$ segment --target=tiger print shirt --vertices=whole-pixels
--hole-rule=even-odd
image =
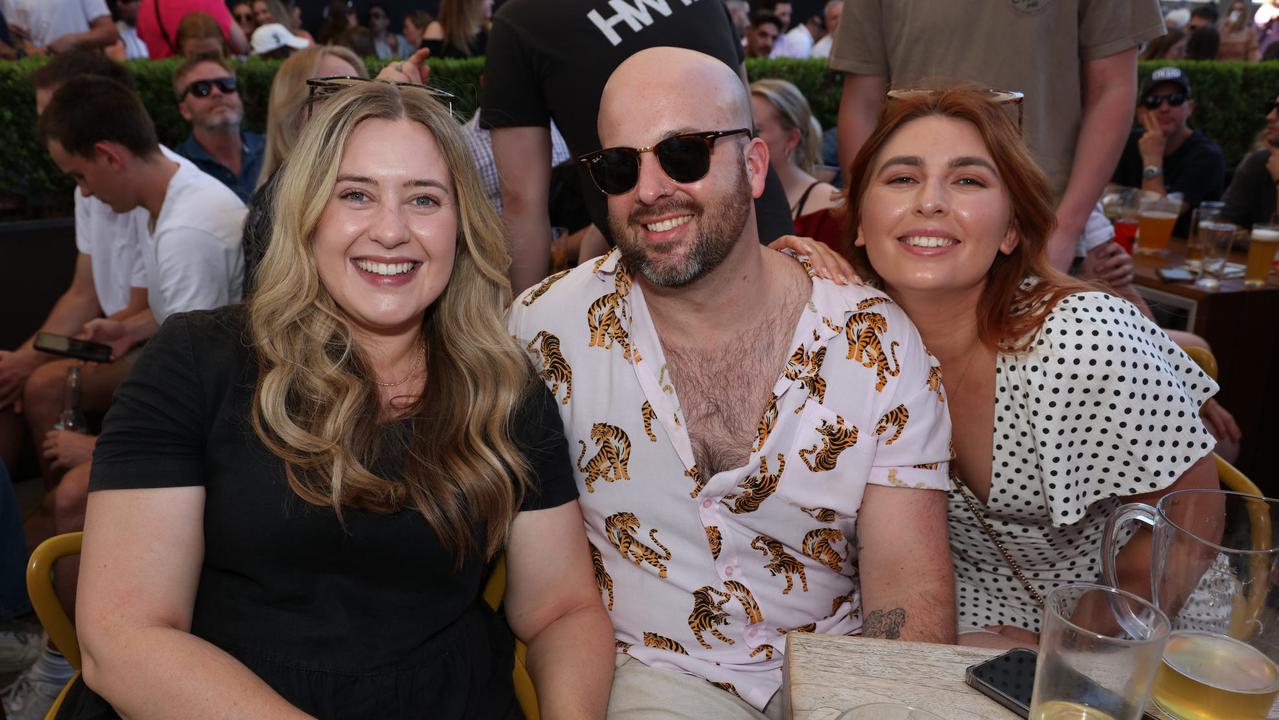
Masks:
[[[793,352],[763,412],[748,463],[706,478],[697,468],[685,420],[643,293],[615,251],[528,289],[513,305],[508,325],[559,402],[573,461],[601,598],[610,613],[619,649],[644,663],[697,675],[762,709],[780,685],[784,634],[795,629],[836,634],[857,634],[861,625],[853,536],[866,483],[947,491],[950,425],[937,367],[904,313],[883,294],[865,287],[841,287],[817,277],[794,333]]]

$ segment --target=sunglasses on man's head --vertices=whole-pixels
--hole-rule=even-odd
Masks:
[[[234,76],[217,78],[194,81],[187,86],[179,98],[180,102],[189,94],[202,98],[208,97],[211,93],[213,88],[217,87],[222,94],[234,94],[237,90],[237,82]]]
[[[1158,108],[1166,101],[1170,107],[1179,107],[1185,103],[1188,98],[1186,94],[1179,93],[1164,95],[1148,95],[1143,98],[1143,104],[1147,109],[1154,110]]]
[[[604,149],[581,156],[578,160],[587,170],[596,186],[605,194],[616,195],[628,192],[638,184],[640,166],[640,155],[651,151],[657,158],[661,167],[668,177],[678,183],[693,183],[705,177],[709,170],[711,157],[716,140],[722,137],[753,133],[748,127],[724,131],[711,131],[679,134],[665,139],[650,147],[640,148],[617,147]]]

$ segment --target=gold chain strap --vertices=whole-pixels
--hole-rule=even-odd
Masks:
[[[951,473],[950,479],[956,490],[975,519],[993,543],[1015,576],[1021,583],[1041,610],[1044,608],[1044,600],[1042,595],[1028,580],[1018,564],[1007,551],[1005,545],[998,535],[987,522],[968,493],[955,474]]]

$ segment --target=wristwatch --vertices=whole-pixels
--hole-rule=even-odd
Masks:
[[[1144,180],[1150,180],[1158,177],[1163,174],[1163,170],[1160,166],[1154,165],[1148,165],[1143,168],[1142,176]]]

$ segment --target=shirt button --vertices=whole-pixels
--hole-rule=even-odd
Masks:
[[[729,565],[724,568],[724,575],[727,577],[731,577],[734,575],[735,569],[733,565]]]
[[[714,504],[713,500],[708,499],[704,499],[700,505],[705,509],[710,509]]]

